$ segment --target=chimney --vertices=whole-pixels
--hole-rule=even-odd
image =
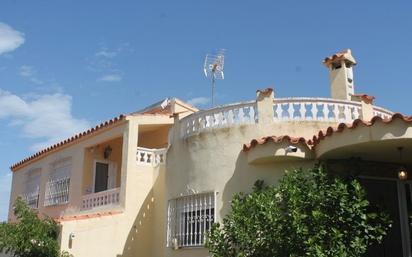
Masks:
[[[351,97],[354,93],[353,70],[353,66],[356,65],[356,61],[352,55],[350,49],[339,52],[335,54],[324,59],[323,63],[329,70],[330,75],[331,97],[335,99],[347,100],[351,100]]]

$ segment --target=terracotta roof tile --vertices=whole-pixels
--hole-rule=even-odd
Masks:
[[[265,95],[268,95],[272,93],[273,92],[273,88],[268,88],[264,89],[259,89],[255,92],[258,93]]]
[[[93,133],[104,128],[114,124],[125,119],[125,115],[121,114],[119,116],[104,122],[88,130],[75,135],[67,139],[61,141],[53,145],[41,150],[26,158],[12,165],[10,168],[12,171],[16,171],[20,166],[32,160],[40,157],[51,151],[59,148],[69,143],[73,142]]]
[[[296,144],[301,143],[308,144],[307,140],[305,138],[301,137],[291,137],[287,135],[282,135],[284,136],[271,136],[265,137],[258,139],[252,139],[249,144],[244,144],[243,147],[243,151],[248,151],[258,145],[266,144],[268,142],[272,142],[277,143],[286,141],[292,144]]]
[[[388,124],[395,120],[401,120],[408,123],[412,122],[412,116],[405,116],[399,113],[394,113],[390,118],[384,119],[378,116],[373,117],[370,121],[364,121],[360,119],[356,119],[350,124],[341,123],[335,128],[329,127],[325,130],[323,130],[319,131],[318,135],[314,135],[312,140],[309,140],[309,144],[313,145],[313,149],[317,145],[323,140],[327,137],[331,136],[335,133],[342,132],[347,129],[354,129],[358,127],[359,125],[372,126],[378,121],[382,121],[384,124]]]
[[[348,60],[354,64],[356,64],[356,62],[353,57],[350,49],[346,49],[328,57],[327,57],[323,60],[323,64],[329,67],[331,64],[333,62],[341,60]]]
[[[81,220],[95,218],[109,216],[117,215],[122,213],[122,211],[111,211],[107,212],[103,212],[86,214],[79,215],[65,216],[53,219],[55,220],[55,221],[60,223],[66,221]]]
[[[373,102],[375,99],[375,97],[370,95],[364,94],[352,94],[352,96],[357,97],[358,97],[367,103],[373,103]]]

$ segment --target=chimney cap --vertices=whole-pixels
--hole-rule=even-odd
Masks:
[[[351,49],[347,49],[342,51],[341,51],[331,56],[327,57],[323,60],[323,64],[327,67],[330,68],[333,63],[339,62],[343,60],[348,62],[352,64],[352,65],[356,65],[356,61],[352,55],[351,53]]]

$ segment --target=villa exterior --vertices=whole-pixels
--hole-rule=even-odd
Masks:
[[[324,163],[332,173],[357,175],[365,187],[370,201],[385,206],[394,221],[393,226],[383,244],[371,247],[367,256],[411,256],[409,219],[412,209],[412,183],[406,176],[412,162],[412,118],[373,105],[373,96],[355,94],[352,69],[356,62],[349,49],[326,58],[324,62],[330,73],[331,98],[276,98],[272,89],[258,90],[254,101],[227,105],[201,111],[175,98],[156,103],[141,111],[117,117],[78,135],[50,147],[12,166],[13,176],[10,206],[19,195],[41,214],[50,216],[58,220],[62,226],[61,247],[77,257],[111,257],[130,256],[157,257],[210,256],[203,246],[204,237],[213,222],[222,220],[229,209],[233,194],[241,191],[248,192],[256,180],[261,179],[275,185],[286,169],[303,167],[308,168],[319,162]],[[10,210],[9,221],[15,219]]]

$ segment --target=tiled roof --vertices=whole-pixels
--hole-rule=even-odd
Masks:
[[[101,217],[117,215],[122,213],[122,211],[111,211],[107,212],[103,212],[87,214],[77,215],[69,216],[65,216],[53,219],[55,220],[55,221],[60,223],[66,221],[81,220],[93,218],[97,218]]]
[[[370,95],[364,94],[352,94],[352,96],[357,97],[358,97],[364,101],[364,102],[369,103],[373,103],[373,102],[375,99],[375,97]]]
[[[344,131],[346,129],[354,129],[361,124],[368,126],[373,126],[377,121],[381,121],[385,124],[388,124],[397,119],[401,120],[405,122],[412,123],[412,116],[405,116],[399,113],[394,113],[391,117],[387,119],[383,119],[378,116],[373,117],[370,121],[364,121],[359,119],[355,120],[350,124],[341,123],[335,128],[329,127],[325,130],[320,130],[316,136],[315,134],[311,140],[307,140],[302,137],[292,137],[287,135],[281,136],[271,136],[265,137],[258,139],[253,139],[247,144],[243,144],[243,151],[248,151],[253,148],[257,145],[261,145],[270,142],[278,143],[281,142],[286,141],[292,144],[304,143],[309,146],[313,149],[319,142],[327,137],[332,135],[335,133]]]
[[[259,89],[255,92],[258,93],[265,95],[268,95],[272,93],[273,92],[273,88],[268,88],[264,89]]]
[[[125,115],[121,114],[119,116],[104,122],[88,130],[73,136],[60,142],[46,148],[37,152],[30,156],[14,164],[9,168],[13,171],[14,171],[19,167],[25,163],[44,155],[51,151],[59,148],[67,144],[78,140],[88,135],[95,133],[95,132],[114,124],[125,119]]]
[[[271,136],[265,137],[258,139],[252,139],[249,144],[244,144],[243,147],[243,151],[248,151],[258,145],[266,144],[268,142],[272,142],[277,143],[281,142],[286,141],[292,144],[296,144],[301,143],[308,144],[307,140],[302,137],[291,137],[287,135],[283,135],[285,136]]]
[[[337,126],[337,128],[328,127],[325,131],[319,131],[318,135],[314,135],[312,140],[308,142],[313,145],[313,148],[323,140],[327,137],[331,136],[335,133],[342,132],[346,129],[354,129],[360,125],[373,126],[377,121],[381,121],[385,124],[388,124],[395,120],[401,120],[408,123],[412,122],[412,116],[405,116],[399,113],[394,113],[390,118],[386,119],[382,119],[381,117],[377,116],[373,117],[370,121],[365,121],[358,119],[354,120],[352,124],[348,124],[342,123]]]
[[[354,64],[356,64],[356,62],[351,53],[351,50],[349,49],[345,49],[347,50],[341,51],[331,56],[327,57],[323,60],[323,64],[324,64],[329,67],[331,63],[336,61],[343,60],[348,60]]]

